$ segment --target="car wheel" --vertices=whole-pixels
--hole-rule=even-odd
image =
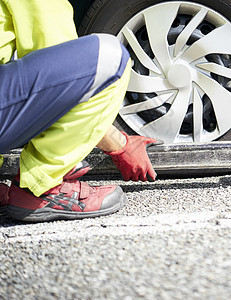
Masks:
[[[168,143],[207,142],[214,140],[231,140],[231,37],[231,5],[229,0],[193,0],[189,1],[127,0],[100,0],[94,2],[81,24],[79,31],[80,35],[101,32],[110,33],[116,35],[126,47],[130,53],[132,60],[132,69],[130,81],[126,95],[115,124],[119,128],[131,133],[135,133],[161,139]]]

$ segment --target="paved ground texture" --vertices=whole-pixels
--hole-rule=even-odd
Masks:
[[[25,224],[10,220],[3,216],[0,217],[0,299],[78,299],[82,300],[121,299],[125,300],[142,299],[152,300],[159,299],[230,299],[231,291],[231,176],[226,176],[190,179],[162,180],[147,184],[118,181],[88,181],[92,184],[112,183],[120,184],[126,193],[129,201],[126,207],[116,214],[110,216],[79,221],[60,221],[37,224]]]

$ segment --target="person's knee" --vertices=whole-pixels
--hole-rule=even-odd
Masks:
[[[98,38],[98,53],[97,66],[95,75],[94,82],[89,93],[85,94],[85,95],[80,102],[85,102],[94,96],[107,89],[107,94],[111,86],[111,91],[115,90],[115,86],[120,85],[115,83],[123,77],[126,77],[121,81],[127,82],[127,76],[122,76],[130,66],[129,61],[130,56],[127,50],[120,42],[115,36],[107,34],[95,34]],[[104,98],[109,100],[110,97]]]
[[[97,76],[101,79],[101,83],[102,81],[106,81],[110,78],[114,77],[115,76],[121,77],[129,58],[129,55],[125,48],[122,45],[119,40],[115,36],[107,34],[97,34],[97,35],[99,39],[99,51],[97,71]]]

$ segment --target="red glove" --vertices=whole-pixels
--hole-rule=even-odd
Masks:
[[[110,155],[114,164],[115,164],[120,171],[125,181],[131,180],[136,181],[140,180],[143,181],[154,181],[157,175],[153,168],[146,151],[146,146],[152,144],[159,144],[156,139],[140,136],[128,136],[125,132],[121,132],[127,137],[127,142],[125,146],[121,149],[117,151],[111,152],[104,152],[105,154]]]

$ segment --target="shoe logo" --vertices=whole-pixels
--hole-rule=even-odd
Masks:
[[[52,208],[56,205],[57,205],[63,208],[67,211],[72,211],[72,206],[75,204],[83,211],[86,206],[84,203],[78,200],[78,192],[73,192],[73,193],[70,199],[70,197],[65,197],[65,196],[64,192],[57,195],[48,194],[50,195],[43,195],[41,198],[44,200],[49,202],[50,203],[46,206]]]

